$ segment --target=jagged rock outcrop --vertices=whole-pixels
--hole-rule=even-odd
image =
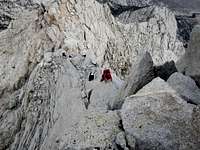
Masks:
[[[200,83],[200,70],[199,59],[200,55],[199,51],[200,47],[200,26],[198,25],[196,26],[195,26],[192,32],[191,39],[189,43],[189,46],[187,50],[186,51],[185,55],[181,58],[177,64],[177,66],[180,72],[182,72],[186,75],[190,76],[195,80],[199,87]]]
[[[126,12],[130,12],[130,11],[132,12],[137,11],[146,7],[149,7],[151,2],[151,0],[141,0],[143,1],[139,0],[121,0],[123,1],[119,0],[108,0],[103,2],[107,2],[110,8],[112,13],[114,16],[118,16],[123,13]]]
[[[177,15],[176,17],[178,29],[177,32],[178,38],[184,43],[184,47],[186,48],[188,47],[188,43],[190,40],[192,30],[197,23],[198,22],[196,18],[192,16],[186,16],[182,15],[182,16]]]
[[[10,1],[8,0],[4,0],[0,2],[0,31],[7,29],[11,21],[16,19],[20,16],[19,15],[21,11],[22,13],[23,9],[27,9],[31,10],[38,7],[39,5],[35,3],[31,0],[19,0],[21,1],[15,0]]]
[[[197,86],[194,80],[189,77],[182,75],[184,74],[179,73],[175,73],[170,76],[170,77],[167,81],[170,86],[180,94],[182,98],[190,103],[196,104],[200,104],[200,90]]]
[[[150,83],[150,84],[146,86],[140,91],[135,95],[128,97],[123,105],[121,112],[121,115],[124,129],[126,134],[127,133],[133,137],[136,138],[137,148],[141,150],[146,149],[179,149],[183,150],[192,149],[199,149],[200,135],[199,127],[200,125],[200,120],[199,116],[200,110],[199,108],[189,104],[172,91],[174,91],[168,84],[161,79],[157,78]]]
[[[162,9],[155,7],[157,8],[153,8],[153,10],[149,16],[147,15],[149,17],[147,20],[138,23],[133,21],[124,24],[124,23],[120,24],[122,31],[126,31],[122,34],[124,35],[128,35],[126,39],[126,43],[130,43],[127,45],[130,45],[126,48],[126,52],[124,56],[121,51],[114,50],[117,49],[125,49],[120,47],[116,44],[112,46],[110,46],[109,51],[111,51],[106,53],[106,57],[109,61],[110,62],[118,62],[118,60],[122,60],[120,61],[125,63],[124,64],[120,63],[120,65],[115,64],[111,64],[111,67],[119,74],[125,75],[130,73],[130,67],[135,57],[137,57],[139,53],[144,53],[144,49],[145,50],[149,51],[152,56],[153,60],[156,65],[160,65],[165,64],[162,62],[165,62],[169,60],[173,60],[176,62],[184,53],[184,51],[176,41],[176,39],[173,43],[169,42],[174,39],[173,38],[172,36],[167,36],[165,35],[169,35],[174,32],[175,36],[176,34],[176,29],[170,27],[172,22],[174,22],[175,24],[172,26],[176,26],[176,22],[177,21],[170,20],[166,21],[162,15],[164,14],[170,16],[170,14],[166,9]],[[173,52],[167,50],[168,48],[170,49],[175,49],[173,48],[177,49]],[[163,22],[167,22],[169,21],[170,23],[169,25],[165,24],[164,26]],[[126,17],[122,17],[124,18],[119,22],[124,22],[123,19],[127,20],[126,19]],[[135,50],[133,52],[131,49],[132,46]],[[121,43],[121,41],[117,41],[117,43]],[[165,31],[170,32],[170,34],[166,33],[167,32]],[[138,26],[137,27],[134,25],[138,24]],[[129,39],[135,39],[133,40],[129,41],[131,40]],[[172,18],[170,17],[167,19]],[[126,58],[126,60],[123,59]]]
[[[129,7],[133,6],[134,8],[134,6],[137,7],[142,7],[150,5],[152,2],[152,0],[109,0],[107,1],[113,3],[123,6],[131,6]]]
[[[177,26],[174,14],[168,8],[155,6],[145,7],[150,1],[127,1],[126,7],[131,6],[132,8],[139,7],[137,10],[127,9],[123,9],[119,16],[113,16],[110,2],[103,1],[99,2],[95,0],[43,0],[25,1],[12,1],[13,7],[6,8],[10,4],[7,0],[2,7],[2,15],[8,8],[9,14],[5,14],[12,19],[1,19],[0,23],[3,27],[0,33],[1,38],[0,41],[0,150],[8,149],[15,150],[31,150],[36,149],[40,150],[89,149],[118,149],[122,148],[135,149],[137,146],[137,139],[130,134],[124,132],[127,128],[122,118],[111,104],[118,95],[124,79],[133,71],[133,76],[129,78],[130,83],[126,83],[127,87],[121,94],[127,96],[134,94],[155,77],[153,63],[156,65],[162,65],[166,62],[172,60],[176,62],[184,54],[184,48],[182,43],[177,38]],[[105,68],[110,68],[113,76],[113,81],[108,83],[100,82],[101,72]],[[184,103],[184,108],[187,108],[190,112],[186,113],[181,107],[179,112],[190,115],[191,109],[196,107],[192,105]],[[198,125],[199,121],[197,117],[194,117],[194,128],[198,139]],[[94,73],[94,79],[89,82],[89,74]],[[145,53],[141,61],[137,62],[136,58]],[[178,112],[175,111],[170,117],[176,116]],[[132,14],[129,19],[126,18],[128,13]],[[135,20],[133,18],[140,14],[142,15]],[[158,99],[162,102],[165,97]],[[189,141],[194,140],[192,135]],[[134,65],[136,64],[135,69],[131,70]],[[193,115],[199,114],[197,110]],[[179,106],[176,102],[175,97],[175,106]],[[181,142],[186,142],[180,138]],[[190,124],[188,131],[190,133]]]
[[[133,70],[132,71],[120,90],[118,95],[112,100],[110,100],[110,103],[111,109],[120,109],[126,97],[133,95],[144,86],[150,82],[155,76],[154,71],[153,61],[150,54],[147,52],[146,51],[143,55],[139,56],[138,60],[136,60],[131,70]]]
[[[9,111],[5,111],[3,114],[3,118],[4,122],[1,122],[1,129],[0,127],[1,134],[0,149],[5,149],[13,142],[12,146],[10,146],[10,149],[59,149],[76,148],[78,149],[83,148],[98,147],[107,149],[113,145],[112,141],[113,141],[117,133],[120,132],[119,123],[119,118],[116,112],[101,112],[96,110],[90,111],[86,111],[87,107],[85,105],[85,97],[82,97],[82,93],[84,89],[82,82],[83,78],[81,70],[77,69],[74,64],[70,62],[70,58],[62,56],[63,51],[58,51],[53,53],[52,52],[46,53],[44,58],[40,64],[35,68],[23,89],[19,102],[22,106],[15,107],[15,111],[11,111],[13,108]]]
[[[136,62],[137,63],[133,65],[132,70],[132,71],[124,86],[123,96],[121,97],[126,97],[134,94],[145,85],[151,81],[155,76],[154,75],[154,71],[153,62],[151,57],[149,53],[147,52],[139,58]]]
[[[116,21],[112,16],[106,4],[104,7],[96,1],[92,2],[87,1],[81,2],[68,2],[63,1],[61,4],[54,2],[46,4],[39,11],[35,10],[30,11],[26,10],[19,14],[20,17],[13,21],[9,29],[1,33],[2,40],[1,43],[1,79],[1,93],[5,88],[9,89],[28,73],[27,68],[22,71],[23,65],[17,66],[22,60],[27,62],[22,63],[29,69],[30,64],[33,66],[41,60],[46,50],[52,49],[53,45],[57,48],[61,47],[65,50],[77,52],[84,52],[101,66],[109,66],[121,77],[128,75],[132,62],[142,50],[148,50],[151,54],[155,63],[157,64],[161,64],[172,59],[176,61],[184,51],[180,42],[177,41],[176,36],[176,21],[172,12],[171,12],[165,8],[155,8],[152,16],[147,22],[139,23],[122,24]],[[10,67],[18,58],[14,72],[12,70],[12,75],[8,75],[4,78],[4,73],[8,74]],[[22,56],[18,53],[25,51]],[[24,35],[25,39],[22,39],[22,32]],[[90,9],[85,9],[87,5]],[[32,43],[27,45],[23,43]],[[95,11],[97,7],[99,11]],[[29,60],[31,59],[39,59],[37,60]],[[17,54],[20,56],[16,58]],[[15,53],[11,53],[12,50]],[[4,64],[10,64],[5,66]]]
[[[0,43],[0,63],[1,61],[0,70],[0,94],[5,92],[10,91],[21,88],[21,87],[26,81],[36,64],[40,62],[44,54],[43,50],[48,51],[53,45],[53,44],[46,33],[45,23],[44,19],[42,22],[42,16],[38,17],[38,11],[34,10],[30,12],[28,11],[24,11],[24,15],[18,18],[18,20],[12,22],[12,24],[8,30],[5,30],[0,33],[2,37]]]

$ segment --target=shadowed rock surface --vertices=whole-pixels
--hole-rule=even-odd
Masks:
[[[182,75],[184,74],[179,73],[175,73],[170,76],[170,77],[167,81],[171,87],[179,93],[182,97],[184,99],[190,103],[196,104],[200,104],[200,98],[199,100],[200,94],[200,90],[197,86],[194,80],[189,77]]]
[[[199,49],[200,37],[200,27],[198,24],[193,30],[192,32],[191,39],[189,43],[189,46],[187,50],[186,48],[186,52],[184,56],[178,61],[177,66],[180,72],[182,72],[187,75],[192,77],[196,82],[199,87],[200,83],[200,70],[199,59],[200,53]]]
[[[151,81],[154,77],[154,73],[153,62],[151,57],[149,53],[145,53],[145,54],[140,57],[142,58],[138,58],[140,59],[136,61],[137,63],[133,65],[132,70],[132,72],[127,80],[125,84],[125,91],[123,91],[124,95],[123,97],[126,97],[134,94],[145,85]]]
[[[166,62],[166,63],[160,66],[155,66],[155,76],[159,77],[166,81],[173,73],[178,72],[178,71],[174,62],[175,61],[169,61],[171,62]]]
[[[144,86],[150,82],[155,76],[154,72],[154,68],[152,59],[149,53],[147,52],[137,58],[139,59],[135,61],[135,64],[133,64],[132,71],[129,76],[126,80],[118,94],[113,101],[110,102],[111,109],[120,109],[123,103],[125,98],[131,95],[133,95]]]

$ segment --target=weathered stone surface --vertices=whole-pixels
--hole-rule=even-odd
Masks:
[[[127,76],[130,72],[132,64],[137,57],[137,56],[146,51],[150,52],[155,65],[161,65],[168,61],[174,60],[176,62],[184,53],[184,49],[182,43],[181,44],[177,41],[176,36],[174,37],[171,35],[177,35],[177,29],[176,21],[172,13],[165,8],[161,8],[155,7],[152,11],[150,17],[147,12],[148,19],[143,22],[133,22],[136,19],[128,20],[128,25],[126,19],[129,15],[125,16],[119,20],[119,24],[121,31],[125,31],[121,35],[127,35],[125,39],[126,43],[130,46],[123,47],[120,43],[124,43],[121,40],[117,39],[113,42],[111,39],[108,43],[109,48],[106,51],[106,59],[112,68],[116,71],[117,75]],[[123,20],[126,20],[124,25]],[[164,17],[167,16],[168,20]],[[175,51],[171,51],[173,48]],[[126,50],[123,52],[124,48]]]
[[[182,98],[190,103],[199,104],[200,104],[200,90],[197,86],[194,80],[189,77],[182,75],[184,74],[179,73],[175,73],[170,76],[170,77],[167,81],[170,86],[180,94]]]
[[[115,138],[122,128],[118,127],[120,124],[120,118],[115,111],[108,111],[110,106],[108,103],[114,99],[115,94],[117,94],[122,82],[118,77],[123,78],[130,74],[131,68],[135,63],[137,57],[147,51],[151,54],[153,60],[156,65],[161,65],[168,61],[177,60],[181,57],[184,50],[182,43],[176,37],[176,31],[177,27],[175,18],[173,13],[166,8],[153,7],[136,12],[133,16],[137,14],[142,14],[145,19],[136,22],[130,19],[127,23],[113,16],[107,3],[100,3],[95,0],[37,0],[31,1],[21,0],[12,1],[13,6],[5,4],[0,7],[4,14],[12,19],[0,19],[0,24],[6,26],[0,33],[0,145],[0,149],[22,150],[25,149],[29,150],[36,149],[40,150],[75,149],[108,149],[113,147]],[[112,83],[99,83],[102,68],[110,68],[115,76]],[[126,134],[127,147],[135,148],[135,138]],[[127,94],[133,94],[145,84],[140,80],[140,85],[137,87],[128,86]],[[93,81],[88,81],[88,77],[91,72],[96,74]],[[142,7],[143,1],[136,1],[138,7]],[[147,66],[152,67],[152,60],[151,60]],[[144,75],[147,72],[141,70],[145,77],[152,78]],[[143,68],[143,64],[139,64],[139,69]],[[9,13],[5,13],[8,9]],[[136,83],[133,79],[132,83]]]
[[[5,111],[3,114],[4,122],[1,122],[1,130],[0,149],[4,149],[12,143],[9,149],[24,149],[25,147],[28,149],[59,149],[74,148],[81,149],[79,148],[97,147],[104,148],[112,147],[112,142],[117,134],[120,130],[118,126],[120,120],[116,112],[108,112],[102,111],[102,112],[94,110],[92,111],[87,111],[85,104],[84,97],[82,97],[82,92],[84,89],[84,84],[82,83],[83,77],[81,76],[82,71],[75,65],[71,63],[70,58],[62,56],[63,52],[61,49],[60,51],[46,53],[44,58],[40,64],[35,68],[27,82],[21,102],[20,107],[17,107],[16,111],[9,112]],[[19,115],[13,115],[19,112]]]
[[[24,9],[32,10],[39,7],[39,5],[35,3],[31,0],[27,1],[28,0],[19,0],[21,1],[16,0],[8,1],[10,0],[5,0],[0,2],[0,31],[7,29],[11,21],[17,18],[23,10]]]
[[[113,147],[113,142],[118,132],[120,132],[119,127],[118,129],[119,118],[116,112],[111,112],[105,113],[89,111],[82,115],[82,117],[70,128],[65,128],[62,138],[60,139],[61,143],[60,144],[60,148],[64,149],[69,148],[74,148],[79,149],[84,148],[88,148],[93,147],[91,148],[106,149],[112,149]]]
[[[129,149],[130,150],[136,150],[136,139],[132,136],[129,134],[127,133],[125,134],[127,142]]]
[[[105,83],[103,82],[99,82],[99,80],[92,82],[87,84],[86,86],[86,90],[87,88],[89,92],[91,88],[90,102],[89,105],[89,109],[94,109],[98,110],[98,109],[102,110],[106,110],[110,109],[109,106],[109,102],[114,100],[116,97],[119,91],[118,90],[112,82]]]
[[[53,44],[45,32],[46,28],[46,24],[41,15],[39,18],[36,9],[30,12],[25,10],[24,15],[19,17],[18,20],[13,21],[9,29],[4,31],[0,32],[1,37],[0,46],[0,93],[17,89],[21,88],[21,87],[27,79],[29,75],[32,71],[36,64],[40,62],[44,54],[44,50],[46,52],[53,47]]]
[[[134,94],[139,90],[145,85],[151,81],[154,77],[154,71],[153,62],[151,57],[149,53],[147,52],[139,58],[134,65],[133,65],[131,74],[130,75],[126,81],[125,86],[124,84],[124,89],[122,97],[126,97]]]
[[[38,8],[40,10],[22,10],[16,20],[12,21],[12,25],[8,29],[1,33],[0,50],[1,48],[0,62],[1,73],[0,94],[6,89],[11,89],[18,83],[20,79],[24,78],[41,59],[46,51],[51,50],[55,45],[56,49],[60,47],[68,51],[82,52],[86,50],[86,54],[100,65],[109,66],[118,74],[116,75],[123,77],[129,74],[132,63],[135,59],[144,49],[150,52],[156,64],[161,64],[168,60],[176,60],[181,56],[180,54],[183,50],[180,42],[176,41],[176,21],[173,14],[165,8],[155,8],[153,12],[154,17],[146,22],[125,24],[120,23],[112,16],[108,7],[97,2],[86,1],[77,3],[73,2],[63,1],[61,4],[54,2],[45,3],[45,6]],[[99,40],[95,40],[97,36]],[[100,20],[96,18],[101,18]]]
[[[177,64],[177,66],[180,72],[182,72],[187,75],[193,77],[199,86],[200,84],[200,78],[199,80],[200,72],[200,67],[199,63],[200,53],[199,48],[200,50],[200,26],[198,25],[196,26],[195,26],[192,32],[191,39],[189,43],[189,45],[188,49],[187,49],[185,54]]]
[[[117,145],[118,146],[123,149],[124,149],[128,148],[126,146],[126,140],[125,133],[123,132],[119,132],[121,133],[118,133],[116,137],[115,142]]]
[[[172,93],[176,93],[176,92],[173,88],[168,85],[170,84],[168,84],[162,79],[158,77],[154,79],[150,82],[150,83],[145,86],[135,94],[138,94],[136,95],[141,94],[149,94],[157,92],[161,93],[164,92]]]
[[[109,0],[109,1],[122,6],[129,6],[142,7],[150,5],[150,3],[153,1],[151,0]]]
[[[155,76],[154,75],[154,70],[152,58],[148,52],[146,52],[137,59],[139,60],[136,60],[131,70],[133,70],[132,71],[129,76],[126,80],[121,89],[119,93],[114,100],[110,102],[111,109],[119,109],[123,103],[124,99],[129,96],[134,94],[139,90],[145,85],[149,83]]]
[[[150,18],[153,18],[153,15],[154,9],[157,7],[153,6],[147,6],[145,7],[141,7],[140,9],[140,7],[134,10],[125,11],[118,15],[117,18],[118,18],[120,22],[122,22],[126,24],[136,22],[145,22],[149,21]]]
[[[192,149],[199,149],[200,136],[200,132],[199,128],[200,124],[200,119],[198,116],[200,112],[199,108],[187,103],[187,102],[180,98],[177,94],[173,93],[165,81],[157,82],[158,78],[156,81],[152,81],[151,85],[147,85],[140,93],[140,91],[135,95],[128,98],[126,100],[122,107],[121,114],[123,125],[125,132],[136,138],[136,144],[138,149],[179,149],[183,150]],[[164,89],[159,88],[165,84],[166,84]],[[169,90],[164,90],[167,88]],[[151,86],[154,85],[154,87]]]
[[[112,13],[114,16],[118,16],[123,13],[128,11],[132,11],[131,12],[139,10],[145,7],[149,7],[150,5],[151,0],[130,0],[132,1],[126,0],[108,0],[107,2],[110,8]]]
[[[128,135],[130,134],[125,134],[125,132],[121,132],[119,133],[118,133],[115,140],[116,148],[120,150],[120,149],[127,150],[135,150],[136,148],[136,139],[132,136]]]
[[[183,42],[185,47],[187,48],[188,47],[188,43],[190,40],[192,30],[197,23],[198,22],[197,18],[196,18],[192,16],[177,15],[176,17],[178,29],[177,32],[178,38]]]

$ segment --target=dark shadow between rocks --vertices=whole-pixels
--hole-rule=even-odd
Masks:
[[[171,62],[167,62],[164,64],[159,66],[155,66],[155,76],[158,77],[159,77],[164,80],[167,81],[167,79],[174,73],[179,71],[177,69],[174,61],[169,61]]]
[[[112,2],[108,4],[110,5],[109,6],[111,10],[112,15],[116,17],[120,15],[122,13],[126,11],[132,11],[133,12],[134,11],[148,7],[149,7],[149,5],[141,7],[135,6],[123,6]]]

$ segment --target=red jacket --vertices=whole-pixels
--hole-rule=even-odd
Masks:
[[[112,78],[111,73],[109,69],[105,69],[103,72],[102,76],[101,81],[108,81],[108,80],[112,81]]]

